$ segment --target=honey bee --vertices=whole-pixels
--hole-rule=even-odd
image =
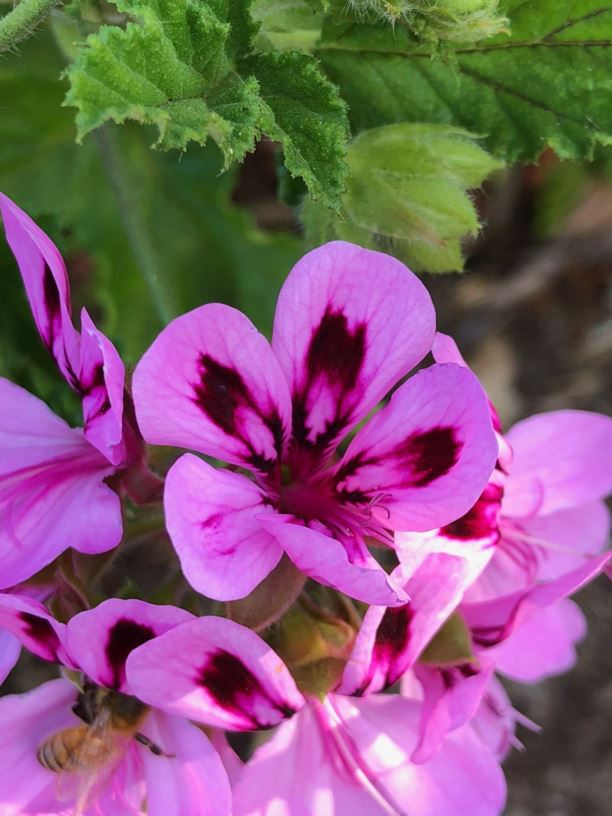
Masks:
[[[120,756],[130,739],[134,739],[148,748],[157,756],[171,757],[138,730],[148,713],[148,707],[136,698],[97,686],[85,677],[83,687],[72,710],[82,720],[83,724],[63,729],[49,736],[38,748],[37,759],[43,767],[55,773],[82,774],[100,769]]]

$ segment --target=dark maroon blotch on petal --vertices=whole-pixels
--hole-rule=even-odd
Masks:
[[[410,470],[412,474],[411,485],[421,487],[425,486],[445,475],[456,465],[463,445],[456,437],[454,427],[437,427],[421,433],[414,433],[400,446],[394,452],[395,457],[401,459]]]
[[[475,676],[479,673],[478,669],[468,663],[453,667],[444,667],[439,669],[441,679],[446,689],[451,689],[460,682],[460,680],[469,678]]]
[[[107,659],[113,673],[112,688],[119,688],[125,675],[125,664],[128,656],[133,649],[154,638],[156,633],[151,627],[126,618],[122,618],[116,621],[110,629],[105,650]]]
[[[57,284],[49,267],[46,265],[43,277],[43,295],[45,307],[49,322],[50,337],[46,341],[51,344],[53,337],[53,324],[60,314],[60,295]]]
[[[242,377],[235,369],[220,363],[207,354],[201,354],[198,363],[200,381],[194,384],[194,401],[204,412],[208,418],[224,432],[241,440],[249,452],[248,461],[254,467],[263,471],[269,470],[275,464],[267,459],[259,452],[255,450],[251,442],[241,434],[237,421],[237,412],[239,408],[246,407],[256,413],[272,435],[276,452],[280,454],[284,440],[284,433],[281,418],[274,408],[269,416],[259,408]]]
[[[411,625],[414,614],[410,602],[401,606],[387,608],[377,628],[371,656],[370,668],[360,687],[353,695],[362,697],[374,676],[376,669],[384,668],[385,674],[385,683],[383,688],[392,685],[406,672],[405,662],[402,658],[406,654],[411,632]]]
[[[253,728],[266,728],[269,723],[259,723],[248,709],[249,700],[266,698],[270,704],[286,717],[290,716],[295,713],[294,709],[286,705],[271,699],[259,680],[241,660],[232,654],[220,649],[210,656],[195,681],[207,690],[216,702],[228,711],[236,713],[251,722]]]
[[[57,652],[59,645],[59,638],[50,622],[44,618],[34,614],[23,611],[18,614],[20,619],[25,625],[25,634],[29,636],[48,652],[48,660],[54,660],[57,658]]]
[[[229,435],[235,434],[236,426],[236,411],[241,404],[249,404],[251,400],[249,392],[240,374],[234,369],[217,362],[207,354],[202,354],[199,361],[200,382],[194,385],[195,401],[204,411],[211,421]]]
[[[448,538],[464,540],[482,539],[492,537],[494,543],[498,540],[500,535],[497,525],[497,518],[501,504],[503,492],[502,488],[495,485],[488,485],[484,492],[473,507],[463,516],[441,529],[441,534]]]
[[[354,389],[365,358],[366,348],[366,323],[359,323],[351,331],[346,316],[328,305],[319,325],[311,338],[306,357],[306,380],[298,392],[293,395],[293,435],[297,445],[324,450],[341,435],[345,427],[350,423],[352,406],[344,404],[346,396]],[[309,438],[309,430],[307,426],[307,400],[309,392],[318,377],[324,377],[335,392],[336,404],[335,415],[327,422],[325,430],[319,433],[314,441]]]
[[[331,383],[337,384],[345,391],[354,387],[364,360],[366,331],[365,324],[358,324],[352,332],[349,328],[346,316],[340,312],[334,312],[328,307],[311,339],[307,355],[307,368],[311,382],[317,375],[324,374]]]

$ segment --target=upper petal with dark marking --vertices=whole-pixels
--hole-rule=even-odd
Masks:
[[[430,298],[424,286],[405,266],[392,257],[343,242],[332,242],[309,253],[300,260],[288,277],[280,293],[274,322],[273,347],[290,386],[293,402],[293,435],[296,444],[322,454],[343,436],[429,351],[434,333],[435,316]]]
[[[155,637],[193,618],[190,613],[177,607],[157,605],[134,599],[129,600],[111,599],[92,609],[74,616],[67,625],[66,638],[66,648],[73,662],[92,680],[98,684],[124,692],[131,693],[126,681],[125,667],[128,656],[133,650]]]
[[[267,341],[243,314],[229,307],[210,303],[176,319],[161,333],[139,363],[134,374],[133,388],[138,423],[145,439],[150,443],[172,445],[198,451],[251,469],[268,472],[277,461],[284,441],[289,434],[291,409],[288,388],[276,359]]]

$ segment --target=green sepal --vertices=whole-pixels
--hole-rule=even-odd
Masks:
[[[305,206],[303,216],[311,243],[318,244],[336,237],[370,247],[393,252],[416,271],[444,272],[462,269],[461,240],[478,232],[479,221],[468,190],[477,186],[501,164],[482,149],[472,135],[463,130],[444,125],[398,124],[365,131],[350,143],[348,151],[349,176],[340,217],[335,218],[310,203]]]
[[[470,631],[459,613],[454,613],[445,623],[425,649],[419,658],[420,662],[429,665],[446,667],[474,662],[476,659],[473,653]]]

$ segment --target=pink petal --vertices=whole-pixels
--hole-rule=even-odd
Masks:
[[[406,583],[405,588],[410,600],[407,604],[395,608],[371,607],[367,611],[344,671],[342,681],[336,692],[343,694],[362,694],[380,691],[396,682],[411,666],[438,630],[460,602],[462,597],[467,569],[462,559],[442,554],[431,554],[421,565]]]
[[[533,731],[540,731],[538,726],[515,710],[504,688],[493,674],[482,698],[480,706],[470,722],[472,728],[484,745],[489,748],[499,760],[503,760],[507,755],[511,747],[523,748],[515,736],[516,723],[520,724]]]
[[[24,646],[31,652],[44,660],[60,663],[69,667],[74,667],[64,650],[65,625],[57,621],[42,604],[31,598],[23,595],[0,593],[0,627],[11,633]]]
[[[520,527],[528,542],[531,542],[538,555],[538,568],[537,572],[539,580],[548,580],[556,578],[583,562],[585,558],[589,558],[600,553],[608,543],[610,528],[610,513],[604,502],[597,501],[569,508],[546,515],[538,515],[521,521]]]
[[[350,738],[358,754],[369,769],[390,802],[396,802],[400,812],[414,816],[449,816],[464,813],[473,816],[498,816],[503,808],[505,797],[504,777],[497,762],[468,728],[459,729],[448,736],[439,752],[427,764],[414,764],[408,760],[415,747],[420,709],[419,704],[396,695],[373,695],[356,701],[350,698],[334,696],[333,703],[339,715],[344,721]]]
[[[44,740],[59,730],[77,724],[77,718],[71,713],[71,707],[76,698],[75,686],[63,679],[57,679],[43,684],[32,691],[22,695],[10,695],[0,698],[0,764],[2,768],[0,779],[0,811],[3,816],[22,816],[27,813],[57,813],[66,806],[58,802],[56,795],[57,776],[41,766],[36,757],[36,752]]]
[[[424,532],[400,532],[395,534],[395,547],[401,562],[406,570],[415,570],[431,553],[443,553],[460,558],[464,561],[466,573],[463,580],[463,589],[469,587],[481,574],[496,553],[496,545],[500,537],[498,521],[502,492],[502,487],[496,483],[499,471],[495,470],[489,483],[473,507],[463,516],[450,524],[435,530]]]
[[[430,349],[434,331],[435,314],[429,295],[421,282],[405,267],[392,257],[343,242],[332,242],[306,254],[292,270],[280,292],[274,321],[273,347],[289,384],[293,401],[293,435],[297,444],[324,452],[349,431],[390,389],[395,383],[419,362]]]
[[[389,405],[373,416],[350,444],[336,471],[336,482],[339,496],[378,500],[372,511],[381,522],[395,530],[430,530],[450,523],[466,513],[480,496],[493,470],[498,449],[490,418],[486,397],[478,381],[469,370],[452,364],[433,366],[418,373],[396,391]]]
[[[104,334],[97,329],[86,310],[81,312],[82,337],[80,379],[80,386],[83,397],[83,412],[86,438],[114,465],[120,465],[126,458],[126,446],[123,437],[123,408],[125,380],[125,369],[116,349]]]
[[[21,644],[20,640],[8,631],[0,631],[0,684],[4,682],[16,664],[19,658],[21,650]]]
[[[252,730],[277,724],[300,708],[304,702],[283,662],[255,633],[230,620],[214,617],[203,617],[184,624],[142,645],[131,654],[127,663],[127,673],[131,692],[149,704],[170,713],[210,725],[231,730]]]
[[[153,638],[193,619],[190,613],[177,607],[157,605],[134,599],[129,600],[109,599],[92,609],[78,614],[67,623],[65,643],[67,651],[74,663],[91,679],[98,684],[131,694],[126,679],[126,661],[132,650]]]
[[[57,248],[44,232],[35,224],[33,220],[5,195],[0,192],[0,208],[7,240],[19,266],[34,319],[43,342],[56,361],[61,372],[69,384],[78,391],[79,385],[78,377],[79,367],[79,336],[72,323],[70,312],[70,291],[64,262]]]
[[[424,697],[419,722],[419,739],[412,754],[412,761],[419,764],[428,762],[440,749],[448,735],[470,721],[478,709],[493,672],[494,664],[491,660],[478,667],[467,664],[453,667],[434,667],[419,665],[415,668],[415,674],[422,684]]]
[[[271,534],[263,529],[259,515],[272,512],[266,505],[266,496],[257,485],[242,475],[214,468],[192,454],[186,454],[173,465],[166,478],[164,500],[167,529],[179,557],[184,574],[193,587],[209,597],[219,600],[231,600],[245,597],[263,580],[276,565],[282,556],[282,548]]]
[[[114,471],[108,461],[84,439],[82,431],[70,428],[65,422],[51,412],[44,403],[15,385],[0,377],[0,587],[12,586],[30,577],[52,561],[70,546],[87,553],[105,552],[117,545],[122,535],[120,498],[102,481]]]
[[[232,800],[229,782],[221,760],[205,734],[191,722],[154,711],[147,718],[143,733],[168,754],[172,754],[172,758],[154,756],[147,748],[140,747],[147,787],[147,816],[232,816]]]
[[[581,411],[564,410],[537,415],[520,422],[508,431],[507,438],[514,451],[514,458],[504,506],[504,516],[525,515],[514,506],[524,489],[525,483],[535,480],[540,484],[543,494],[538,513],[545,514],[602,499],[612,491],[612,419],[603,415]]]
[[[354,780],[339,768],[330,755],[312,706],[307,706],[290,720],[281,724],[270,739],[258,748],[245,766],[234,790],[234,816],[348,816],[389,816],[389,810],[374,799]]]
[[[561,599],[524,622],[501,644],[487,651],[487,656],[495,661],[497,670],[513,679],[523,682],[535,683],[546,677],[562,673],[572,667],[576,661],[575,645],[586,635],[586,621],[583,614],[577,605],[568,599]]]
[[[579,567],[555,580],[532,587],[503,597],[476,603],[464,603],[461,608],[462,616],[470,628],[475,646],[484,649],[490,649],[504,641],[517,629],[552,604],[578,591],[581,587],[600,574],[610,560],[611,554],[607,553],[589,560]]]
[[[355,541],[350,552],[342,542],[318,529],[313,529],[294,522],[291,517],[279,515],[260,516],[261,526],[280,543],[291,560],[300,571],[322,584],[332,587],[364,603],[393,606],[406,600],[406,595],[397,584],[376,561],[361,542]]]
[[[283,442],[290,429],[291,405],[287,386],[277,361],[267,341],[243,314],[229,307],[217,304],[208,304],[176,319],[165,328],[141,360],[134,373],[133,390],[137,417],[142,434],[148,442],[192,449],[228,462],[267,472],[278,459]]]
[[[454,363],[464,367],[469,368],[467,363],[461,354],[457,345],[453,338],[437,331],[436,333],[432,347],[432,355],[436,363]],[[501,439],[501,423],[496,409],[492,402],[489,401],[489,406],[494,429],[499,433]]]

